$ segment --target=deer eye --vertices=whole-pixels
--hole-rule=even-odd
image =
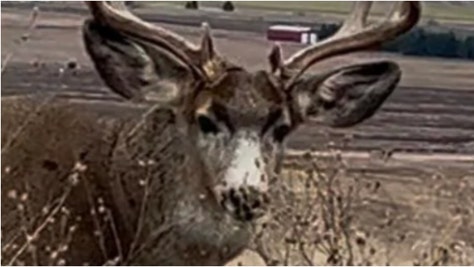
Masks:
[[[273,111],[268,115],[268,116],[266,121],[262,129],[261,133],[262,135],[264,134],[271,129],[274,124],[276,124],[277,120],[280,118],[282,113],[280,109],[278,109]]]
[[[215,134],[219,133],[219,128],[215,122],[212,119],[205,115],[199,115],[197,118],[198,123],[200,128],[203,133],[208,134]]]
[[[289,125],[285,124],[283,124],[276,126],[273,130],[273,138],[278,142],[282,142],[285,137],[287,136],[291,129]]]

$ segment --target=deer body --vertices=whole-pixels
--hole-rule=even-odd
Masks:
[[[350,127],[372,116],[394,89],[402,74],[397,64],[389,61],[373,61],[336,68],[323,73],[307,75],[306,70],[320,59],[377,45],[410,29],[418,21],[419,5],[413,2],[405,2],[393,12],[389,20],[370,26],[365,26],[370,4],[365,3],[356,4],[353,12],[337,34],[284,60],[280,48],[276,45],[269,56],[270,71],[250,72],[217,55],[207,25],[201,45],[197,47],[173,33],[140,20],[124,8],[115,8],[109,2],[87,2],[92,15],[84,24],[83,35],[86,50],[101,78],[112,91],[131,101],[156,103],[153,107],[140,116],[123,115],[108,119],[64,105],[55,105],[42,109],[20,134],[14,135],[9,147],[2,147],[2,162],[7,168],[2,176],[2,232],[6,263],[71,264],[196,265],[222,265],[240,253],[252,239],[252,228],[267,211],[269,180],[275,177],[274,171],[288,134],[310,118],[317,119],[332,127]],[[19,110],[9,108],[12,122]],[[16,119],[16,125],[29,121],[24,119]]]

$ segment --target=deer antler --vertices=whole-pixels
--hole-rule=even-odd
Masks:
[[[165,29],[144,21],[131,13],[123,6],[119,8],[112,7],[111,4],[103,1],[85,1],[95,19],[99,22],[112,28],[131,36],[146,40],[152,43],[157,44],[169,51],[185,62],[191,63],[194,65],[198,65],[201,57],[201,49],[181,36]]]
[[[335,35],[319,43],[299,51],[283,62],[282,67],[283,73],[290,73],[297,69],[296,74],[291,75],[287,85],[291,85],[293,81],[315,63],[331,56],[347,53],[360,50],[377,45],[392,39],[412,28],[418,21],[421,10],[419,2],[412,2],[408,1],[395,4],[388,18],[376,24],[367,25],[367,19],[372,3],[364,1],[355,3],[349,16],[345,21],[343,25]]]

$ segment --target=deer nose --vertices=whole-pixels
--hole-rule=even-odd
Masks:
[[[220,197],[220,205],[226,210],[235,218],[242,221],[248,221],[253,220],[259,218],[265,214],[269,201],[268,193],[260,191],[254,187],[241,187],[236,189],[232,188],[222,191]]]

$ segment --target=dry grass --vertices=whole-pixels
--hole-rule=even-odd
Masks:
[[[278,179],[273,180],[272,190],[273,204],[269,216],[257,231],[251,250],[257,253],[266,265],[424,265],[473,265],[474,259],[470,256],[474,249],[455,236],[463,219],[459,216],[454,217],[450,222],[438,229],[439,236],[417,236],[415,242],[403,236],[393,239],[389,242],[382,242],[387,238],[378,235],[394,232],[397,230],[392,220],[381,219],[368,227],[360,227],[364,214],[360,212],[360,204],[367,201],[383,187],[377,182],[366,184],[361,178],[355,179],[348,177],[347,164],[337,151],[333,156],[324,163],[308,155],[291,163],[283,171]],[[384,232],[377,231],[375,224],[383,224]],[[245,258],[240,261],[247,263]],[[469,203],[474,204],[470,198]]]

